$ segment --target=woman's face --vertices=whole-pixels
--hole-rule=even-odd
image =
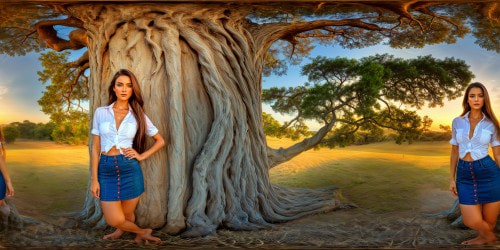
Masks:
[[[471,108],[472,109],[481,110],[484,104],[484,95],[482,89],[477,87],[472,87],[474,88],[471,88],[468,94],[468,103]]]
[[[129,76],[121,75],[116,80],[113,89],[115,93],[118,100],[127,101],[129,100],[133,93],[133,85]]]

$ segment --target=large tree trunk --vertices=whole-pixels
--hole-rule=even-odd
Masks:
[[[145,111],[167,142],[167,147],[140,164],[144,172],[146,192],[142,197],[136,212],[137,223],[141,226],[160,228],[169,233],[175,234],[183,231],[188,236],[206,235],[221,226],[236,230],[250,230],[265,227],[270,223],[288,221],[308,214],[332,210],[341,205],[330,190],[289,189],[272,185],[269,180],[269,164],[265,137],[262,126],[261,103],[261,77],[264,54],[271,42],[254,37],[257,25],[248,22],[240,12],[225,5],[151,4],[134,4],[112,5],[86,4],[67,7],[70,14],[82,20],[87,31],[91,74],[90,85],[90,111],[107,104],[107,89],[114,73],[121,68],[128,68],[138,76],[145,101]],[[86,225],[105,226],[98,202],[88,193],[80,218]]]

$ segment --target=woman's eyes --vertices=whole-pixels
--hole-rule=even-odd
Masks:
[[[121,83],[117,83],[116,85],[117,87],[121,87],[125,84]],[[133,85],[131,83],[126,85],[128,88],[132,88]]]

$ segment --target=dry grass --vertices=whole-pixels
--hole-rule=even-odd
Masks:
[[[340,188],[346,197],[363,208],[370,209],[374,212],[388,212],[414,209],[420,201],[419,194],[423,189],[436,189],[445,190],[448,184],[449,160],[450,145],[446,142],[426,142],[398,145],[392,142],[374,144],[342,148],[311,150],[303,153],[290,161],[273,168],[270,172],[271,180],[275,183],[287,186],[314,188],[328,186],[335,186]],[[289,146],[294,142],[284,139],[268,138],[268,142],[272,147]]]
[[[21,213],[28,215],[46,215],[78,210],[82,206],[87,183],[89,156],[87,146],[75,146],[59,145],[49,141],[36,142],[20,140],[13,144],[7,145],[7,162],[16,193],[14,199],[15,204]]]
[[[445,190],[447,186],[449,145],[445,142],[432,142],[398,145],[391,142],[331,149],[310,150],[270,170],[271,180],[275,183],[287,186],[312,188],[328,186],[340,187],[346,197],[363,208],[371,209],[375,212],[387,212],[413,209],[418,201],[418,193],[423,189],[438,189]],[[16,190],[15,202],[22,213],[30,214],[51,214],[78,210],[83,202],[88,176],[88,150],[86,146],[76,146],[58,145],[52,142],[20,141],[8,146],[8,165]],[[285,139],[268,138],[268,142],[272,147],[289,146],[295,142]]]
[[[361,209],[345,210],[309,216],[287,223],[277,224],[271,229],[246,232],[237,232],[221,229],[214,235],[191,239],[170,236],[159,232],[154,233],[163,239],[160,248],[273,248],[277,249],[334,248],[418,248],[453,247],[456,243],[472,236],[471,230],[452,230],[447,221],[421,217],[422,204],[430,204],[431,212],[436,212],[450,204],[449,194],[445,191],[447,185],[449,145],[445,142],[435,143],[419,143],[412,145],[397,145],[393,143],[384,143],[344,148],[312,150],[304,153],[288,162],[274,168],[270,172],[272,182],[287,186],[308,187],[338,186],[344,195],[359,205]],[[8,163],[16,189],[15,203],[23,214],[36,214],[38,219],[47,213],[71,212],[79,208],[83,202],[88,174],[88,149],[84,146],[62,146],[47,142],[37,143],[22,141],[14,145],[8,145]],[[10,242],[5,246],[20,247],[51,247],[116,248],[139,248],[131,243],[132,235],[128,234],[121,241],[101,241],[104,231],[72,229],[59,229],[51,223],[26,228],[22,231],[0,235],[0,241]],[[274,147],[292,145],[291,141],[268,138],[269,144]],[[143,248],[156,248],[155,245]]]

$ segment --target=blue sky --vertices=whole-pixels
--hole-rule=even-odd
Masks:
[[[486,50],[473,43],[476,40],[472,37],[467,37],[459,40],[454,44],[442,44],[427,46],[423,48],[401,49],[395,49],[383,44],[365,48],[349,50],[336,46],[328,46],[330,47],[319,46],[313,51],[309,57],[314,57],[318,56],[355,58],[357,59],[368,56],[385,53],[394,55],[398,57],[407,59],[427,55],[442,59],[448,57],[452,57],[464,60],[470,67],[475,76],[474,81],[482,82],[488,89],[494,109],[499,119],[500,111],[500,55],[493,51]],[[461,98],[450,101],[446,101],[444,106],[430,109],[425,108],[417,112],[421,115],[429,115],[433,121],[433,128],[437,129],[439,124],[450,125],[453,118],[461,113]],[[301,85],[307,82],[307,78],[300,75],[300,66],[290,66],[287,76],[271,77],[267,77],[263,79],[263,88],[269,88],[273,86],[294,86]],[[263,104],[263,111],[270,113],[280,121],[289,119],[291,117],[273,112],[269,105]],[[309,127],[313,129],[318,129],[320,125],[313,123],[309,123]],[[310,62],[308,58],[303,64]]]
[[[495,52],[485,50],[474,44],[474,38],[467,37],[454,44],[442,44],[425,47],[421,49],[394,49],[384,45],[380,45],[359,49],[347,50],[337,46],[326,47],[318,46],[309,57],[315,57],[319,55],[330,57],[338,56],[358,59],[367,56],[385,53],[391,54],[403,58],[414,58],[421,55],[431,55],[437,58],[453,57],[465,60],[476,77],[473,81],[479,81],[485,84],[489,91],[495,111],[500,116],[500,55]],[[0,55],[0,125],[16,121],[29,120],[35,122],[46,122],[50,119],[40,111],[37,101],[42,95],[44,87],[38,80],[38,76],[36,72],[42,70],[38,57],[39,53],[30,53],[25,56],[12,57],[5,55]],[[446,102],[445,107],[419,110],[420,115],[429,115],[434,121],[434,128],[441,124],[449,124],[454,117],[461,112],[460,100]],[[263,80],[263,88],[268,88],[274,86],[293,86],[302,85],[307,81],[306,77],[300,75],[300,66],[290,66],[287,75],[266,77]],[[285,121],[288,117],[272,112],[268,104],[263,106],[264,111],[273,114],[278,120]],[[317,124],[309,123],[311,129],[317,129]],[[308,58],[303,63],[309,63]]]

